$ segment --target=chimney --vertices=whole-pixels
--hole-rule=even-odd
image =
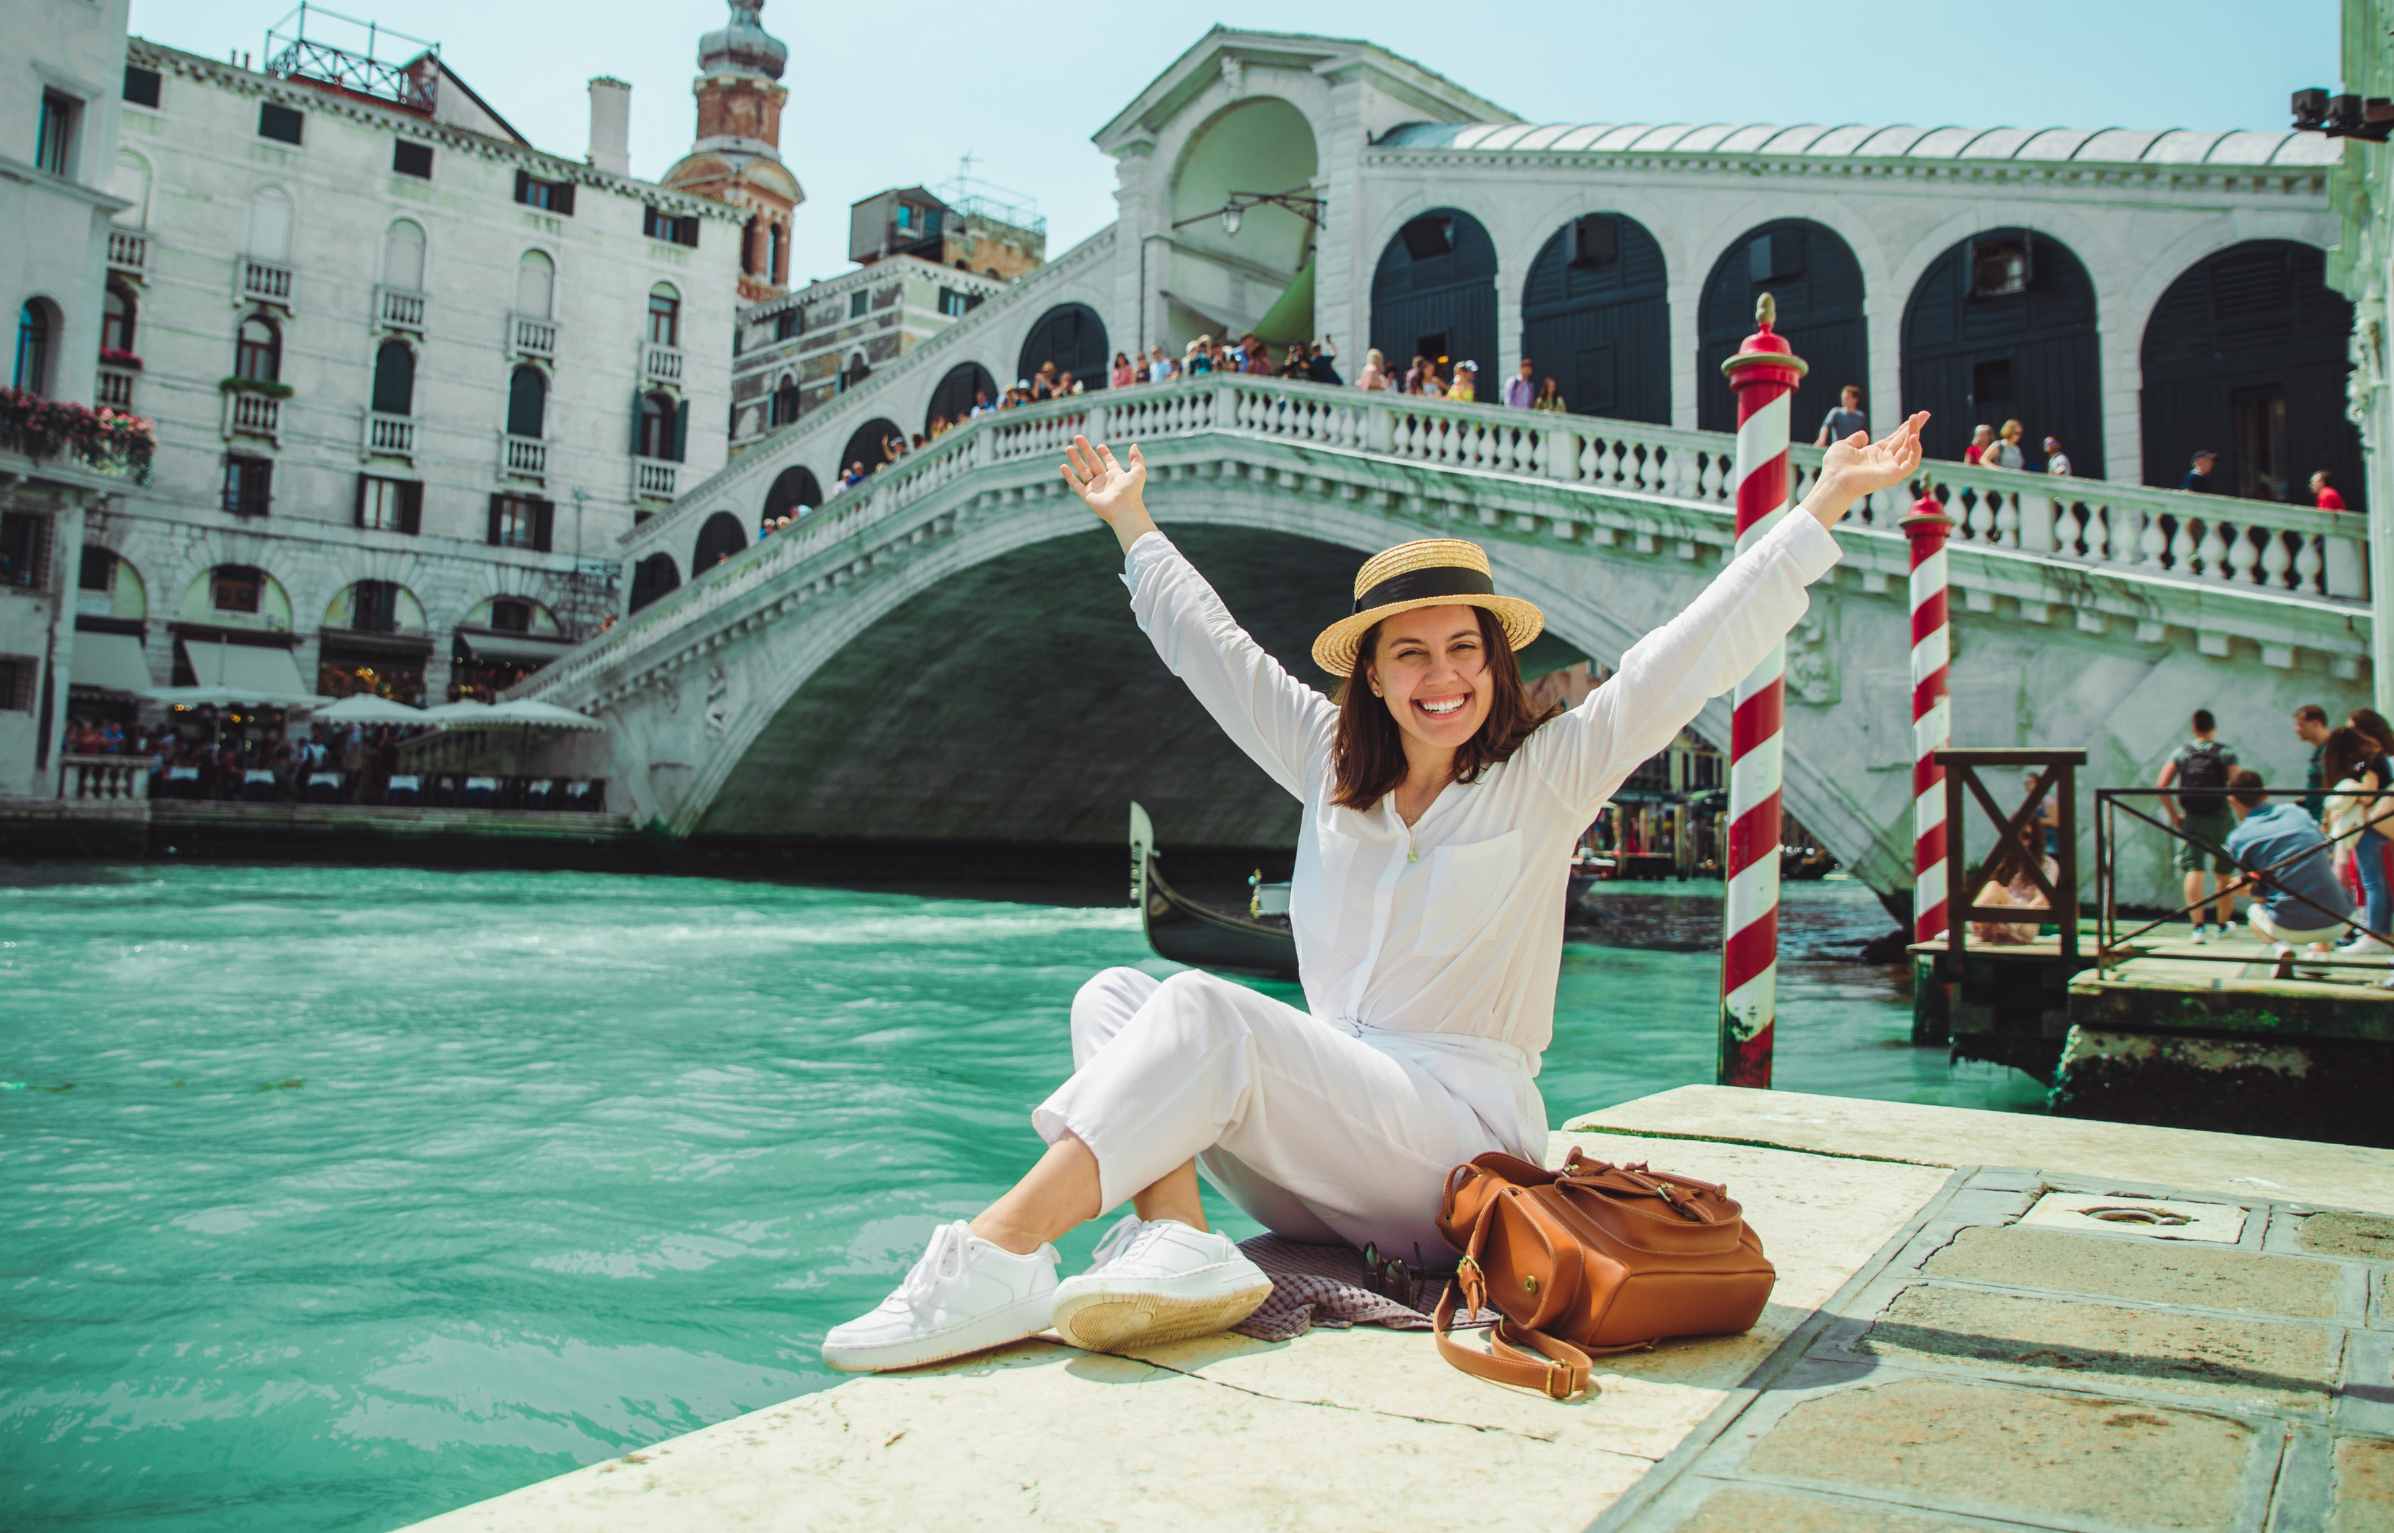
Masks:
[[[618,175],[629,175],[628,143],[630,83],[613,77],[601,76],[589,80],[590,124],[588,161],[595,168]]]

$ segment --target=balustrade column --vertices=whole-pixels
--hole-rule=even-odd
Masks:
[[[1767,1088],[1771,1084],[1780,860],[1785,647],[1782,642],[1735,688],[1729,785],[1729,829],[1725,860],[1725,932],[1716,1078],[1719,1084]],[[1757,303],[1758,330],[1721,366],[1738,398],[1734,516],[1740,553],[1764,536],[1788,506],[1789,420],[1793,392],[1807,368],[1775,330],[1775,302],[1766,292]]]

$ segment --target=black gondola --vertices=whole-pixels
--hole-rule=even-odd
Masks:
[[[1293,933],[1285,917],[1228,911],[1201,904],[1176,890],[1161,874],[1152,824],[1144,808],[1134,801],[1130,806],[1131,898],[1139,912],[1149,945],[1161,957],[1202,969],[1229,969],[1292,981],[1299,978]],[[1582,929],[1596,923],[1597,912],[1585,897],[1599,880],[1594,866],[1574,866],[1566,891],[1565,929]]]

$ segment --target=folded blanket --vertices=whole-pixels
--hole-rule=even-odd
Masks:
[[[1314,1324],[1342,1328],[1361,1323],[1400,1329],[1429,1329],[1440,1290],[1452,1273],[1411,1271],[1393,1282],[1385,1271],[1375,1275],[1359,1251],[1345,1245],[1307,1244],[1269,1233],[1240,1242],[1240,1249],[1274,1280],[1273,1292],[1261,1307],[1234,1328],[1234,1333],[1262,1340],[1287,1341],[1303,1334]],[[1455,1329],[1491,1325],[1499,1317],[1493,1310],[1458,1313]]]

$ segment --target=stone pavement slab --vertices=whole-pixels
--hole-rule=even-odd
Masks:
[[[1605,1131],[1723,1141],[1944,1166],[2035,1166],[2050,1174],[2075,1173],[2220,1197],[2258,1197],[2394,1216],[2394,1161],[2385,1150],[2319,1142],[1725,1087],[1687,1086],[1566,1120],[1566,1131]]]
[[[1974,1533],[1988,1529],[2017,1528],[2019,1524],[1915,1511],[1880,1503],[1779,1488],[1766,1489],[1733,1485],[1714,1491],[1684,1519],[1670,1525],[1675,1533]]]
[[[2334,1501],[2329,1527],[2332,1533],[2383,1533],[2394,1526],[2394,1440],[2379,1438],[2347,1438],[2337,1443],[2334,1467]]]
[[[2330,1210],[2302,1219],[2296,1229],[2296,1242],[2302,1250],[2329,1256],[2355,1258],[2384,1263],[2394,1263],[2394,1218],[2374,1218],[2359,1214]]]
[[[1966,1229],[1930,1258],[1924,1270],[1935,1277],[2182,1306],[2192,1306],[2298,1318],[2330,1319],[2341,1312],[2344,1295],[2344,1270],[2336,1263],[2172,1244],[2161,1239],[2137,1240],[2012,1227]]]

